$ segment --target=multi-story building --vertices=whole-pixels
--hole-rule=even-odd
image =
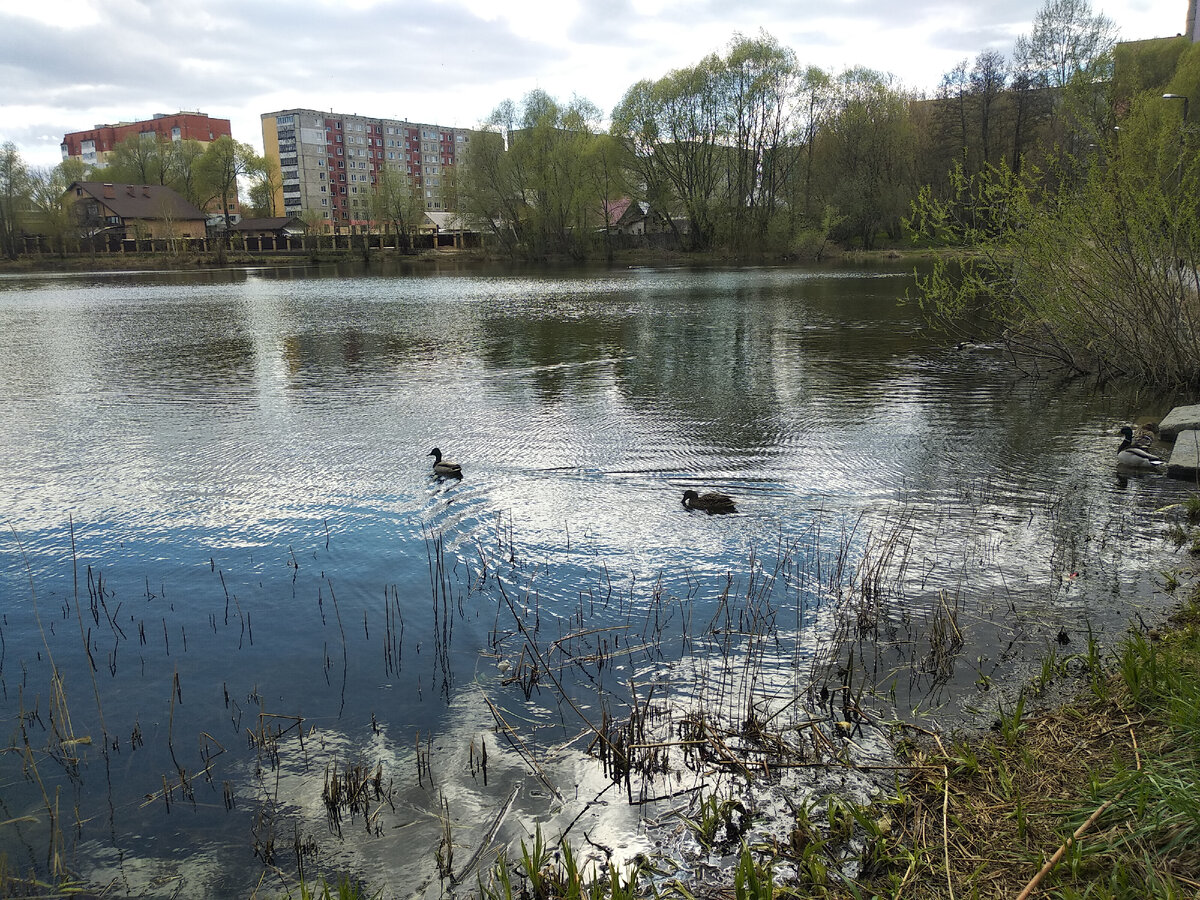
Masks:
[[[372,229],[370,201],[382,174],[388,170],[422,198],[425,210],[442,212],[447,206],[443,193],[444,179],[471,139],[467,129],[304,109],[293,109],[261,114],[265,156],[278,162],[282,181],[276,195],[276,207],[283,215],[302,217],[326,232]]]
[[[181,111],[174,114],[155,114],[151,119],[107,125],[96,125],[93,129],[66,134],[61,145],[62,159],[77,158],[91,165],[103,165],[116,145],[133,136],[154,135],[161,139],[174,141],[195,140],[205,146],[223,136],[231,136],[230,120],[209,117],[206,113],[195,111]]]

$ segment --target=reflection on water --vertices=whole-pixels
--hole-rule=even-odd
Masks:
[[[1146,577],[1161,567],[1162,509],[1187,489],[1158,475],[1121,479],[1111,466],[1119,422],[1163,415],[1176,398],[1017,378],[995,353],[961,354],[923,331],[911,308],[897,306],[912,279],[892,270],[625,270],[593,273],[266,271],[0,279],[0,481],[5,533],[0,540],[0,697],[14,752],[0,758],[0,819],[32,818],[0,829],[0,846],[16,868],[44,873],[55,865],[47,846],[88,883],[126,892],[244,896],[269,864],[318,871],[347,866],[369,878],[438,889],[433,862],[449,820],[461,868],[495,819],[498,843],[574,825],[620,857],[647,846],[638,811],[587,751],[603,721],[667,696],[690,714],[738,710],[752,691],[799,697],[839,633],[847,603],[858,603],[856,622],[875,637],[867,669],[905,711],[989,706],[981,687],[1019,671],[1022,653],[1039,653],[1061,633],[1081,643],[1161,604]],[[336,767],[359,763],[381,774],[373,799],[333,830],[322,793]],[[738,499],[738,514],[714,518],[681,506],[687,488],[723,490]],[[950,608],[965,641],[953,657],[938,656],[927,637]],[[463,481],[434,481],[427,452],[435,444],[464,466]]]

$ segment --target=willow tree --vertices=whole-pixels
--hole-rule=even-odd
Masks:
[[[78,249],[80,241],[80,229],[74,195],[67,192],[71,184],[86,179],[89,166],[81,160],[70,157],[52,168],[35,168],[29,172],[29,185],[30,197],[29,224],[32,229],[45,236],[53,250],[63,257],[69,251]]]
[[[846,70],[838,79],[838,97],[818,145],[819,167],[824,176],[826,201],[842,216],[847,235],[857,237],[865,250],[873,248],[881,230],[896,238],[900,235],[904,216],[915,193],[914,176],[916,133],[910,113],[911,98],[895,86],[889,76],[864,68]]]
[[[602,188],[593,169],[600,113],[592,103],[577,97],[564,106],[544,91],[531,91],[518,105],[509,100],[499,105],[488,120],[488,130],[473,139],[455,188],[465,217],[496,233],[503,247],[512,253],[536,256],[567,254],[578,258],[587,255],[603,230]]]
[[[646,196],[657,213],[664,216],[682,245],[698,251],[712,248],[716,231],[716,209],[724,184],[722,163],[727,153],[725,109],[721,90],[723,62],[712,54],[694,67],[675,70],[656,82],[642,80],[631,87],[613,113],[612,131],[625,145],[635,177],[645,185]],[[687,222],[686,233],[680,227],[673,213],[677,203]]]
[[[787,189],[798,167],[796,132],[799,121],[802,77],[794,53],[763,32],[756,40],[737,35],[722,61],[727,139],[732,146],[726,199],[729,216],[728,242],[735,247],[762,246],[779,229],[774,227],[778,215],[786,209]],[[782,244],[790,243],[790,233],[782,235]]]
[[[229,232],[229,212],[239,195],[239,179],[261,177],[266,168],[265,160],[254,153],[253,148],[246,144],[237,142],[227,136],[221,136],[207,146],[204,153],[196,163],[196,171],[200,188],[199,194],[205,201],[201,204],[205,209],[217,202],[225,221],[226,236]]]
[[[412,239],[424,217],[425,203],[420,187],[412,177],[399,171],[397,167],[387,166],[379,171],[370,202],[370,215],[373,220],[384,224],[395,234],[398,248],[407,254],[412,248]]]
[[[19,254],[21,245],[19,239],[22,219],[29,207],[31,187],[28,170],[15,144],[6,141],[0,149],[0,252],[10,259],[15,259]]]

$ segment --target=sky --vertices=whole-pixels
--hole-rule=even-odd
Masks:
[[[835,73],[856,65],[889,72],[905,87],[932,95],[944,72],[988,49],[1009,55],[1017,35],[1029,32],[1043,0],[675,0],[286,0],[0,0],[0,140],[16,144],[28,166],[54,166],[60,159],[63,134],[188,109],[231,120],[233,137],[262,151],[261,114],[294,107],[473,128],[506,98],[517,102],[535,88],[565,102],[577,95],[609,114],[632,85],[725,51],[736,33],[754,38],[762,30],[796,53],[799,62]],[[1122,41],[1172,36],[1185,30],[1188,0],[1092,0],[1091,7],[1114,21]]]

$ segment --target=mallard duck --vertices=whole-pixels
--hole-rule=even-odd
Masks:
[[[1117,461],[1119,465],[1130,467],[1149,468],[1164,465],[1164,461],[1144,447],[1136,445],[1133,429],[1128,425],[1121,428],[1123,439],[1117,451]]]
[[[1155,422],[1147,422],[1138,427],[1133,433],[1132,440],[1132,446],[1139,448],[1146,449],[1150,447],[1158,438],[1159,427]]]
[[[441,477],[447,477],[462,478],[462,473],[461,466],[448,460],[443,460],[442,453],[439,448],[434,447],[428,455],[434,456],[433,471],[434,474]]]
[[[732,513],[737,511],[733,499],[727,495],[719,492],[710,492],[699,494],[693,490],[686,490],[683,495],[683,505],[689,509],[698,509],[710,513]]]

